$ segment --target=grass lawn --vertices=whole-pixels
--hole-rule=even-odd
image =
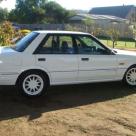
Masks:
[[[126,49],[136,49],[135,46],[135,42],[130,42],[126,41],[128,42],[122,41],[117,41],[117,45],[116,43],[115,48]],[[113,44],[111,40],[102,40],[100,39],[102,43],[103,43],[108,46],[111,47],[113,46]]]

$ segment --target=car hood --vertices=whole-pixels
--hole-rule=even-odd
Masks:
[[[0,54],[4,54],[15,53],[16,51],[9,47],[0,47]]]
[[[114,52],[119,55],[123,55],[132,56],[136,56],[136,52],[134,51],[129,51],[117,49],[113,49]]]

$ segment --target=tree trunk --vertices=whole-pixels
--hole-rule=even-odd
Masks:
[[[113,41],[113,49],[115,46],[115,41]]]
[[[125,43],[125,48],[127,45],[126,44],[126,40]]]

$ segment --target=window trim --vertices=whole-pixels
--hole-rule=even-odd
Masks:
[[[73,37],[74,39],[73,35],[75,34],[62,34],[64,33],[53,34],[49,33],[51,34],[47,34],[41,42],[36,49],[33,54],[38,55],[38,54],[41,55],[77,55],[78,53],[79,52],[71,53],[59,53],[61,54],[57,53],[38,53],[40,48],[43,46],[43,43],[47,42],[48,38],[51,36],[70,36],[72,40],[72,45],[73,43]]]
[[[90,38],[102,47],[107,51],[107,54],[91,54],[87,53],[83,54],[79,53],[79,46],[78,49],[78,54],[81,55],[114,55],[116,54],[112,52],[112,50],[105,46],[104,45],[103,43],[102,43],[96,38],[94,36],[85,34],[85,35],[76,35],[74,36],[75,40],[77,39],[78,41],[79,37],[80,36],[85,36]]]
[[[37,35],[33,35],[35,36],[30,40],[32,41],[28,41],[30,42],[25,46],[19,51],[19,50],[14,49],[14,46],[13,49],[14,50],[18,52],[24,52],[28,47],[39,35],[39,33],[35,32],[30,32],[35,34]],[[20,41],[22,39],[21,37]],[[26,36],[27,36],[27,35],[26,34]]]
[[[107,53],[109,52],[109,54],[100,54],[101,55],[116,55],[111,49],[107,47],[96,38],[90,34],[91,35],[87,34],[72,34],[58,33],[55,34],[49,33],[47,34],[46,35],[38,46],[33,53],[33,54],[38,55],[38,54],[41,55],[54,55],[52,54],[57,55],[94,55],[92,54],[80,54],[79,52],[79,47],[76,45],[78,49],[78,51],[75,53],[69,54],[65,54],[61,53],[63,54],[54,53],[50,54],[52,53],[45,53],[47,54],[43,53],[38,53],[38,52],[40,48],[43,44],[44,43],[48,40],[49,36],[59,36],[57,35],[62,36],[71,36],[72,40],[72,44],[73,42],[73,38],[75,41],[77,37],[80,36],[86,36],[90,38],[100,45],[101,46],[106,50],[107,50]]]

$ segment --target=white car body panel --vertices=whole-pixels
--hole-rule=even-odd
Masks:
[[[46,72],[49,77],[50,81],[50,85],[72,84],[83,83],[96,82],[113,81],[122,80],[125,73],[128,68],[133,65],[136,64],[136,52],[118,50],[114,49],[118,52],[114,54],[116,55],[85,55],[73,54],[75,55],[69,54],[61,54],[57,55],[53,54],[40,54],[33,54],[33,53],[39,45],[39,44],[43,39],[46,35],[48,33],[61,33],[60,31],[37,31],[39,34],[37,38],[26,48],[24,52],[19,52],[12,50],[14,49],[0,47],[0,85],[15,85],[18,77],[22,72],[33,69],[38,69]],[[45,62],[39,62],[38,59],[43,57],[47,59],[46,60]],[[89,58],[89,62],[83,61],[81,61],[81,58]],[[76,32],[72,34],[87,34],[85,33],[76,33]],[[65,34],[70,33],[70,34],[73,32],[65,32]]]
[[[19,74],[19,70],[21,69],[22,63],[21,54],[16,52],[11,49],[5,48],[0,48],[0,85],[14,85]]]
[[[78,67],[78,56],[76,55],[35,55],[36,62],[36,66],[40,66],[49,71],[50,71],[51,79],[51,84],[54,83],[58,84],[59,83],[64,83],[77,81]],[[40,62],[39,63],[38,58],[46,58],[46,62]]]
[[[123,78],[125,73],[129,67],[135,64],[136,64],[136,52],[130,51],[118,50],[120,49],[116,49],[114,50],[118,52],[116,54],[118,67],[117,70],[117,78],[122,79]]]
[[[107,55],[79,55],[79,81],[97,81],[110,80],[114,80],[114,79],[116,80],[117,64],[116,55],[108,55],[108,58]],[[82,61],[81,58],[89,58],[89,61],[85,62],[87,61]]]

